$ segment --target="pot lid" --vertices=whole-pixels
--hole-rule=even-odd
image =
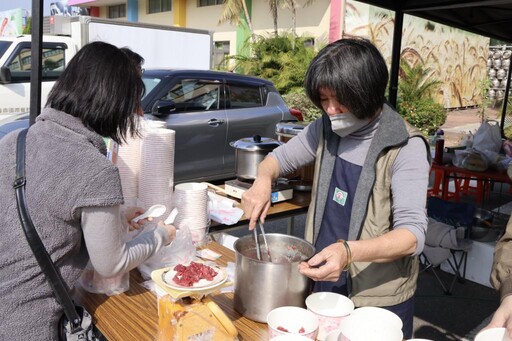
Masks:
[[[254,135],[256,136],[243,138],[238,140],[231,143],[231,146],[238,149],[253,151],[260,150],[267,151],[271,151],[282,144],[282,143],[274,139],[266,137],[262,137],[259,135]]]
[[[281,122],[276,124],[276,130],[275,130],[277,135],[292,135],[294,136],[299,134],[306,126],[306,124],[302,124],[295,122]]]

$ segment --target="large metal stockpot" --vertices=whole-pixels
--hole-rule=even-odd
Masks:
[[[234,302],[235,308],[239,313],[252,320],[260,322],[266,322],[267,314],[275,308],[283,306],[293,306],[304,307],[306,298],[310,291],[309,279],[298,272],[298,264],[314,255],[315,249],[312,244],[300,238],[283,234],[266,234],[267,241],[271,252],[272,262],[268,261],[266,250],[261,235],[259,237],[259,242],[262,248],[262,260],[257,260],[255,240],[251,234],[238,239],[234,244],[236,255],[236,264],[234,294]]]
[[[235,157],[236,167],[235,169],[237,177],[242,180],[252,180],[256,179],[258,166],[259,164],[266,156],[270,152],[281,144],[281,142],[271,138],[256,135],[252,137],[243,138],[239,140],[231,142],[230,145],[235,148]]]

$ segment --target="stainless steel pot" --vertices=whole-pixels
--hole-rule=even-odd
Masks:
[[[257,260],[255,241],[251,234],[238,239],[234,244],[236,255],[236,264],[234,294],[234,302],[235,308],[239,313],[252,320],[260,322],[266,322],[266,316],[273,309],[282,306],[292,306],[305,307],[305,299],[309,293],[309,279],[298,272],[298,264],[314,255],[315,249],[313,245],[302,239],[292,236],[281,234],[265,234],[271,251],[272,263],[265,259],[266,251],[262,252],[263,260]],[[260,234],[260,245],[264,245]]]
[[[282,143],[274,139],[256,135],[252,137],[243,138],[239,140],[231,142],[230,145],[235,148],[235,171],[238,178],[242,180],[254,180],[257,175],[258,164],[266,157],[266,155]]]

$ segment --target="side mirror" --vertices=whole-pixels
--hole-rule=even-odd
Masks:
[[[2,66],[1,68],[0,66],[0,84],[7,84],[12,82],[11,70],[7,67],[6,66]]]
[[[176,111],[176,105],[173,101],[167,100],[162,100],[155,102],[155,103],[152,108],[151,113],[152,115],[157,116],[162,116],[167,115],[175,111]]]

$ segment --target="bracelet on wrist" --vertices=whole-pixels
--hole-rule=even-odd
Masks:
[[[347,241],[343,239],[340,239],[336,241],[344,245],[345,248],[347,253],[347,261],[346,265],[343,270],[344,271],[348,271],[352,263],[352,253],[349,245]]]

